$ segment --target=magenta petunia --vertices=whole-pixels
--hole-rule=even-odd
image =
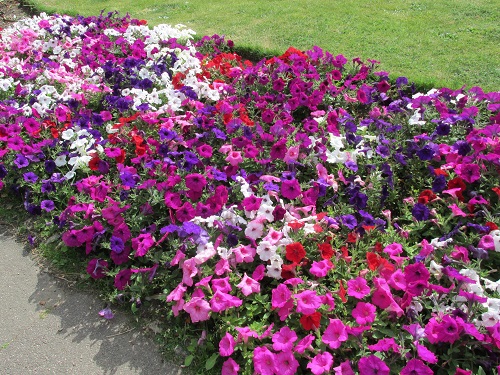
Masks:
[[[333,356],[328,352],[320,352],[307,364],[307,368],[311,370],[314,375],[321,375],[329,372],[333,364]]]
[[[207,185],[207,181],[203,175],[196,173],[192,173],[194,174],[188,174],[185,178],[185,183],[187,188],[193,190],[191,191],[199,192],[203,191],[204,187]]]
[[[325,277],[328,273],[333,267],[333,265],[331,261],[327,259],[318,262],[314,261],[311,266],[310,271],[311,274],[317,277]]]
[[[116,289],[120,290],[124,290],[126,286],[130,284],[131,277],[132,273],[131,269],[126,268],[126,269],[121,270],[115,277],[114,282]]]
[[[154,245],[155,241],[153,237],[150,233],[145,233],[133,238],[132,239],[132,247],[135,251],[135,256],[137,257],[141,257],[145,255],[153,245]]]
[[[361,358],[358,363],[359,375],[390,375],[390,369],[384,361],[374,355],[369,355],[371,356]]]
[[[108,263],[107,261],[102,259],[94,258],[88,262],[87,269],[87,273],[94,279],[98,279],[103,278],[105,277],[108,270]]]
[[[433,375],[434,371],[422,362],[421,360],[413,358],[409,360],[405,367],[402,368],[400,372],[401,375],[414,375],[416,374],[421,375]]]
[[[480,179],[480,169],[478,165],[476,164],[457,164],[454,170],[457,175],[465,181],[469,183],[472,183]]]
[[[291,180],[286,180],[282,182],[280,191],[282,196],[285,198],[292,200],[296,198],[301,195],[302,191],[299,182],[295,179]]]
[[[434,364],[438,362],[438,360],[436,356],[433,352],[423,345],[416,343],[417,354],[419,358],[429,363],[430,363]]]
[[[275,358],[276,363],[275,364],[275,373],[282,375],[295,375],[299,366],[299,363],[292,352],[288,350],[289,351],[283,351],[276,353]]]
[[[271,299],[272,307],[273,309],[277,308],[282,307],[289,301],[292,295],[292,293],[287,286],[283,284],[279,284],[277,287],[272,290],[272,294]]]

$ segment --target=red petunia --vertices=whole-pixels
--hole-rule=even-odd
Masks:
[[[430,189],[426,189],[421,192],[418,198],[418,203],[425,204],[426,204],[432,201],[437,198],[436,194],[431,190]]]
[[[314,314],[304,314],[299,320],[302,326],[305,330],[311,330],[319,328],[321,319],[321,313],[317,312],[312,313]]]
[[[286,247],[286,259],[292,262],[296,263],[300,263],[301,260],[305,257],[306,253],[304,248],[301,243],[297,242],[289,244]]]
[[[102,160],[97,156],[93,156],[91,160],[90,160],[88,165],[91,170],[96,171],[99,169],[99,162]]]
[[[321,255],[322,260],[323,259],[331,259],[334,253],[332,246],[328,243],[322,243],[317,245]]]
[[[288,226],[294,230],[294,231],[299,229],[303,227],[304,227],[305,224],[297,221],[293,221],[295,222],[290,222],[289,221]]]
[[[490,228],[490,231],[497,230],[499,229],[498,226],[494,223],[490,221],[489,221],[484,224]]]
[[[345,303],[347,302],[347,297],[346,299],[347,292],[344,286],[343,281],[344,280],[339,280],[339,287],[340,285],[339,291],[338,293],[340,297],[342,302]]]
[[[367,252],[366,254],[366,258],[368,263],[368,268],[373,271],[377,269],[381,264],[381,260],[382,258],[377,254],[371,252]]]
[[[296,276],[296,268],[298,264],[294,262],[295,263],[288,264],[284,264],[282,265],[281,276],[284,280],[286,280],[297,277]]]
[[[500,198],[500,187],[495,187],[491,189],[494,191]]]
[[[461,188],[459,189],[461,190],[456,193],[457,198],[461,201],[464,201],[464,198],[462,192],[466,190],[466,185],[463,180],[459,177],[456,177],[448,182],[447,186],[449,190],[450,189]]]
[[[374,247],[374,249],[377,253],[381,253],[383,251],[383,247],[382,243],[378,242],[377,242]]]

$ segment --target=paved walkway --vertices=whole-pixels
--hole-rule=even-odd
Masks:
[[[69,289],[62,282],[40,269],[4,225],[0,227],[0,374],[18,375],[38,374],[42,375],[51,374],[113,374],[176,375],[182,373],[180,368],[163,361],[155,344],[136,329],[132,330],[126,325],[127,318],[119,313],[109,322],[97,314],[104,307],[102,302],[92,296]]]

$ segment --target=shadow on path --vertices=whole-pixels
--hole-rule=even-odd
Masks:
[[[97,314],[103,307],[103,302],[90,295],[69,289],[63,281],[58,280],[45,271],[41,270],[21,244],[17,242],[8,227],[0,225],[0,283],[2,287],[0,309],[2,320],[0,327],[0,362],[2,366],[1,374],[152,374],[182,374],[181,369],[174,365],[164,362],[155,344],[141,332],[128,326],[126,314],[118,312],[112,320],[106,320]]]

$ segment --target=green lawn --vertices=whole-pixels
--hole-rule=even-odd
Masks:
[[[237,46],[254,49],[266,53],[283,53],[290,45],[304,50],[317,45],[336,54],[342,54],[349,58],[359,57],[381,61],[382,69],[390,72],[392,78],[403,75],[423,86],[445,86],[453,88],[480,86],[487,90],[500,90],[500,0],[370,0],[366,1],[352,0],[253,0],[214,0],[81,0],[73,2],[58,0],[31,0],[37,8],[51,12],[90,15],[99,14],[101,10],[108,11],[117,10],[121,13],[130,13],[133,17],[147,19],[151,25],[162,23],[185,24],[201,35],[222,34],[235,41]]]

